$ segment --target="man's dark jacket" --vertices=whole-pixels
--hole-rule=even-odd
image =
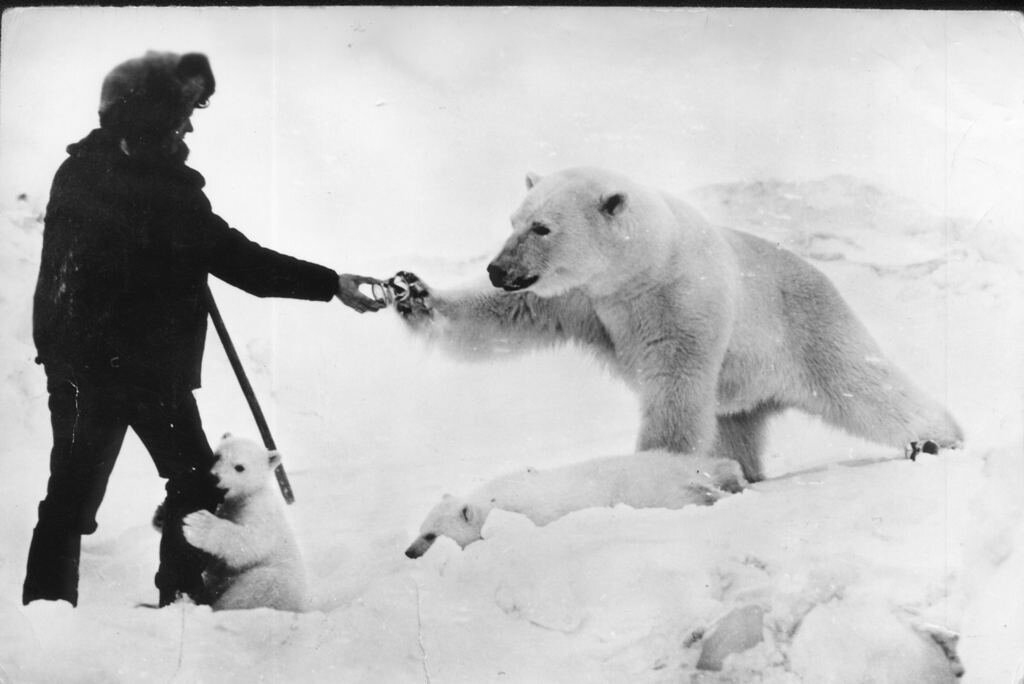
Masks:
[[[207,328],[203,293],[209,273],[254,295],[329,301],[337,290],[337,274],[329,268],[283,255],[254,243],[214,214],[203,190],[204,177],[183,163],[165,159],[145,161],[123,154],[116,139],[101,128],[68,148],[69,157],[55,175],[47,208],[40,271],[34,298],[33,331],[39,358],[50,379],[84,379],[104,383],[128,383],[164,392],[197,389]]]

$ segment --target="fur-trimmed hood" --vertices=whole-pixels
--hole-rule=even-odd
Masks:
[[[172,130],[197,107],[204,108],[215,89],[215,80],[207,57],[199,52],[180,55],[176,53],[148,51],[144,56],[126,61],[113,69],[105,78],[101,90],[99,111],[100,125],[121,135],[137,135],[146,136],[159,135]]]

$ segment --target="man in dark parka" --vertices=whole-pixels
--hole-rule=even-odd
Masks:
[[[184,164],[189,152],[183,141],[194,108],[206,106],[216,83],[205,55],[151,52],[117,66],[105,79],[101,92],[100,127],[67,148],[69,156],[55,175],[46,212],[41,264],[34,300],[33,329],[38,358],[46,372],[53,438],[48,485],[31,543],[22,597],[25,604],[37,599],[64,600],[77,605],[80,536],[96,531],[96,515],[128,427],[132,427],[152,457],[160,476],[167,479],[157,584],[160,605],[167,605],[183,594],[200,598],[205,555],[184,541],[180,519],[198,509],[213,510],[222,498],[209,473],[214,457],[204,434],[192,391],[198,388],[207,324],[203,295],[209,274],[255,295],[329,301],[336,297],[358,312],[378,310],[384,305],[357,292],[359,284],[377,280],[344,274],[260,247],[212,212],[201,175]]]

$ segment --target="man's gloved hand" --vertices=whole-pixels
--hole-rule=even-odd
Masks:
[[[377,311],[385,307],[388,303],[364,295],[359,290],[360,284],[369,284],[373,286],[382,286],[382,281],[374,278],[349,274],[341,274],[338,279],[338,288],[336,295],[345,305],[360,313],[368,311]]]

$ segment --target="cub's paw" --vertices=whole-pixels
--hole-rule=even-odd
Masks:
[[[432,317],[433,313],[430,291],[427,285],[415,274],[407,271],[400,271],[386,282],[394,294],[395,306],[398,312],[407,320],[411,322],[418,322]]]
[[[182,529],[184,537],[189,544],[197,548],[208,550],[209,543],[213,530],[220,521],[215,515],[205,510],[199,510],[184,517],[182,523]]]

